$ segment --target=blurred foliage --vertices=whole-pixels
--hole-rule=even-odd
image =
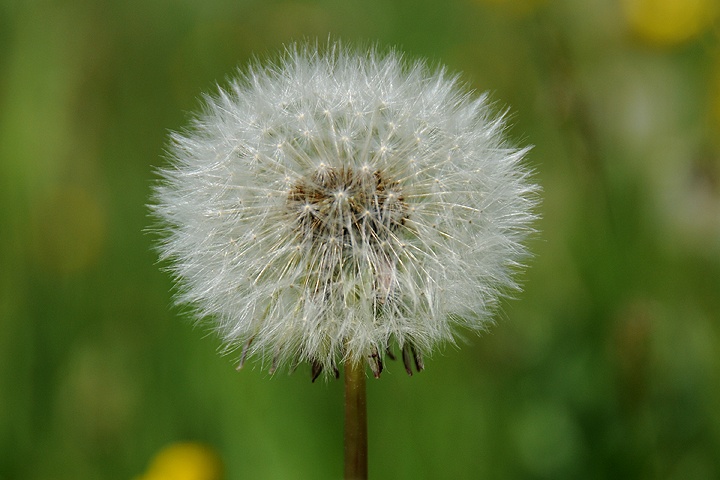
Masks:
[[[397,363],[369,386],[370,470],[374,478],[720,479],[720,47],[716,0],[401,0],[209,1],[3,0],[0,11],[0,479],[130,479],[150,471],[155,454],[174,442],[195,441],[210,446],[222,458],[227,478],[337,478],[342,470],[342,384],[310,384],[308,368],[270,379],[263,368],[236,372],[231,358],[217,356],[218,341],[172,307],[170,278],[156,265],[146,206],[155,167],[161,163],[169,129],[181,129],[200,98],[255,54],[261,57],[293,39],[332,38],[391,46],[462,72],[464,82],[512,108],[512,138],[536,145],[529,158],[544,189],[544,201],[524,293],[508,303],[491,333],[433,356],[424,372],[409,379]],[[192,462],[192,455],[176,453],[164,462]]]

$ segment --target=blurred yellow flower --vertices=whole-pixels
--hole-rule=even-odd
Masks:
[[[623,0],[622,4],[625,17],[630,29],[642,39],[650,43],[661,46],[668,46],[678,44],[690,39],[700,34],[715,20],[718,9],[717,0]]]
[[[223,476],[222,462],[216,452],[206,445],[192,442],[183,442],[169,445],[159,452],[153,460],[147,472],[135,480],[221,480]]]

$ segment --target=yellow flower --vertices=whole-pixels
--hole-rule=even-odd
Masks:
[[[219,480],[223,478],[221,461],[217,454],[209,447],[198,443],[185,442],[170,445],[161,450],[153,460],[147,472],[135,480]]]
[[[669,46],[681,43],[700,34],[715,20],[718,8],[715,0],[623,0],[623,9],[627,22],[632,31],[642,39],[650,43],[661,46]]]

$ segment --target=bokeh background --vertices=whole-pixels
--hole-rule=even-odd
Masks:
[[[474,89],[490,92],[499,109],[509,106],[513,126],[507,131],[517,144],[535,144],[529,160],[545,193],[530,268],[523,276],[525,291],[503,305],[497,326],[481,338],[469,335],[464,346],[440,351],[426,362],[426,371],[408,378],[400,362],[368,386],[371,476],[378,479],[455,478],[549,479],[720,479],[720,36],[717,0],[177,0],[1,0],[0,5],[0,480],[178,478],[166,473],[193,463],[224,464],[225,479],[338,479],[342,471],[342,382],[310,383],[308,367],[271,377],[258,368],[235,372],[234,358],[217,355],[218,340],[172,305],[171,281],[156,262],[146,203],[171,130],[182,128],[200,104],[200,93],[211,92],[254,55],[268,55],[290,40],[331,38],[399,47],[410,57],[446,64]],[[150,467],[157,453],[176,442],[190,442],[161,455],[168,468]]]

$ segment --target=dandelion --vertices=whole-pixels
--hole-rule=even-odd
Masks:
[[[443,70],[433,71],[420,62],[405,62],[399,54],[361,53],[333,44],[322,50],[309,46],[291,46],[270,66],[255,65],[210,99],[190,130],[172,137],[172,166],[161,171],[163,181],[156,188],[154,210],[166,227],[160,257],[168,260],[179,286],[178,302],[194,306],[198,317],[209,318],[229,349],[240,350],[240,366],[253,355],[269,361],[271,373],[283,365],[311,364],[313,380],[323,371],[336,374],[341,363],[363,378],[365,362],[377,378],[382,373],[385,358],[398,350],[408,373],[423,368],[423,357],[440,344],[454,342],[459,329],[485,330],[501,296],[518,288],[512,276],[527,252],[522,243],[530,230],[537,187],[530,182],[522,161],[527,149],[514,148],[504,139],[504,119],[493,115],[486,96],[475,97]]]

